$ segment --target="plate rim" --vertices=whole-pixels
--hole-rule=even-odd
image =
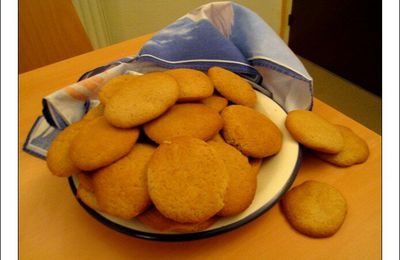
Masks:
[[[276,204],[280,199],[290,188],[297,176],[301,165],[303,154],[302,146],[298,143],[297,144],[298,152],[297,159],[289,178],[282,187],[280,191],[273,196],[270,201],[252,213],[242,219],[224,226],[216,228],[215,229],[189,233],[184,233],[168,234],[152,232],[147,232],[127,227],[114,222],[101,215],[96,211],[85,204],[81,199],[77,197],[77,187],[76,187],[72,176],[68,177],[68,181],[75,198],[86,211],[88,213],[98,221],[110,228],[123,234],[142,239],[155,241],[174,242],[190,241],[208,238],[231,231],[251,222],[262,215]],[[288,113],[283,107],[269,96],[259,91],[261,94],[271,100],[286,114]]]

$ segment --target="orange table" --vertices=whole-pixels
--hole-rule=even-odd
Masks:
[[[52,176],[48,170],[45,162],[22,151],[22,146],[29,131],[37,116],[41,115],[41,98],[59,88],[76,81],[84,72],[112,61],[136,53],[151,34],[101,49],[19,75],[19,170],[19,252],[21,259],[309,259],[380,259],[381,251],[381,137],[375,133],[319,100],[314,98],[314,111],[332,122],[348,126],[368,142],[371,153],[366,163],[348,168],[338,168],[321,161],[310,154],[305,154],[300,171],[294,185],[310,179],[326,182],[338,188],[348,200],[348,215],[342,227],[335,236],[325,239],[313,239],[302,235],[293,230],[286,221],[277,205],[251,223],[230,232],[214,237],[197,241],[168,243],[142,240],[119,233],[103,225],[88,215],[73,197],[66,179]]]

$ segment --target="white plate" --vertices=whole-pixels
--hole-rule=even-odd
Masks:
[[[104,224],[120,232],[130,235],[146,239],[172,241],[192,240],[209,237],[229,231],[239,227],[253,220],[261,215],[271,208],[289,188],[293,182],[299,169],[301,160],[301,152],[299,144],[294,140],[286,129],[284,124],[287,114],[280,106],[271,99],[260,92],[256,91],[257,95],[257,104],[255,109],[269,117],[279,128],[283,135],[283,140],[281,150],[277,154],[264,160],[258,175],[257,190],[252,204],[243,212],[235,216],[222,218],[206,230],[200,232],[190,233],[181,233],[161,232],[155,231],[135,219],[127,221],[91,209],[78,199],[79,202],[91,215]],[[73,193],[76,194],[76,188],[78,185],[78,179],[70,177],[69,182]]]

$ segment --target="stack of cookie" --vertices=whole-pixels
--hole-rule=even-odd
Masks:
[[[269,118],[253,109],[257,101],[255,92],[248,82],[230,71],[217,67],[209,68],[208,74],[192,69],[175,69],[162,72],[154,72],[139,76],[123,75],[110,80],[99,92],[100,105],[92,109],[79,121],[66,128],[53,142],[48,152],[47,163],[50,170],[55,176],[66,177],[74,175],[79,179],[77,195],[85,204],[94,209],[124,219],[136,218],[158,231],[193,232],[208,228],[217,218],[231,216],[241,213],[252,203],[257,185],[257,174],[263,158],[275,155],[280,151],[282,143],[282,134],[279,129]]]
[[[296,110],[289,112],[285,123],[286,127],[294,139],[306,147],[314,151],[317,156],[322,159],[337,166],[344,167],[348,167],[366,161],[369,155],[369,149],[367,143],[353,132],[352,130],[344,126],[332,124],[312,111],[300,110]]]

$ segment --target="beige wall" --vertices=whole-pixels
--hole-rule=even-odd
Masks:
[[[93,38],[102,38],[92,45],[95,47],[101,47],[152,32],[158,31],[174,21],[188,12],[203,4],[212,2],[208,0],[146,0],[142,1],[132,0],[73,0],[84,26],[93,43]],[[247,7],[255,12],[263,18],[278,34],[282,33],[281,23],[282,19],[282,7],[285,0],[240,0],[235,2]],[[91,8],[92,12],[91,16],[95,16],[93,10],[99,13],[99,17],[95,18],[96,22],[90,22],[87,13],[79,9]],[[96,7],[92,7],[95,3]]]

